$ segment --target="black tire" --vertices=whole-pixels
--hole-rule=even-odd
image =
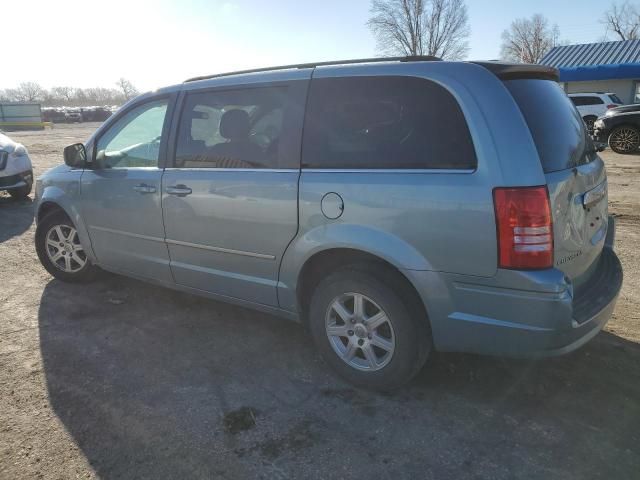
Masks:
[[[16,200],[23,200],[27,198],[32,191],[33,181],[33,172],[29,171],[27,175],[24,175],[24,179],[26,183],[25,187],[21,187],[16,189],[12,189],[8,191],[12,198]]]
[[[622,125],[613,129],[610,134],[608,140],[609,147],[616,153],[621,154],[628,154],[637,153],[640,147],[640,132],[636,127],[629,125]]]
[[[62,212],[52,212],[39,221],[36,230],[35,241],[36,251],[41,263],[48,272],[57,279],[67,282],[79,283],[80,282],[88,282],[94,279],[98,270],[87,257],[86,262],[78,271],[69,272],[65,271],[54,263],[48,254],[47,237],[50,231],[57,226],[64,227],[76,228],[72,221]]]
[[[309,327],[315,343],[324,360],[343,378],[355,386],[371,390],[388,391],[403,386],[417,374],[423,366],[430,352],[432,343],[428,320],[424,314],[424,310],[416,303],[420,301],[404,281],[395,281],[386,269],[356,265],[345,267],[329,275],[320,282],[313,294],[309,310]],[[374,301],[386,315],[392,328],[395,347],[388,363],[378,370],[360,370],[344,361],[335,350],[327,334],[325,323],[331,307],[335,300],[345,294],[361,294]],[[348,338],[341,339],[344,345],[349,345],[352,340],[367,342],[365,337],[357,338],[351,329]],[[357,353],[362,359],[357,361],[367,362],[363,349],[358,349]]]
[[[583,118],[583,120],[587,128],[588,134],[593,137],[594,129],[594,124],[598,117],[594,116],[587,116]]]

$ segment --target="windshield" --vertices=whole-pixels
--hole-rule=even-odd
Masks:
[[[529,127],[544,169],[545,173],[571,168],[588,162],[593,159],[594,147],[580,115],[571,101],[557,83],[549,80],[531,79],[505,81],[505,83],[521,110]]]

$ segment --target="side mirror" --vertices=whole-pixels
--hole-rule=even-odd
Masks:
[[[86,151],[84,145],[81,143],[77,143],[65,147],[63,155],[65,164],[71,167],[76,168],[84,168],[86,163]]]

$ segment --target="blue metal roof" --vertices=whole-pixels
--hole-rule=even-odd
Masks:
[[[619,41],[553,47],[539,63],[559,68],[560,82],[633,78],[640,78],[640,40]]]
[[[640,40],[629,40],[625,41],[619,41],[598,43],[561,46],[555,47],[548,52],[540,63],[558,68],[563,68],[623,64],[640,64]]]

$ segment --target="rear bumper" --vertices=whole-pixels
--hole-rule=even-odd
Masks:
[[[622,286],[623,274],[621,263],[612,248],[605,247],[600,257],[598,267],[589,281],[578,289],[573,292],[572,303],[571,329],[566,329],[555,331],[550,334],[547,347],[531,353],[541,356],[552,356],[568,353],[582,346],[595,336],[605,325],[613,312],[618,295]]]
[[[610,230],[597,267],[587,282],[574,290],[561,271],[555,269],[533,272],[499,271],[494,279],[481,279],[439,273],[425,274],[422,279],[425,289],[421,292],[430,292],[424,298],[431,322],[434,344],[437,350],[520,357],[541,357],[565,354],[583,346],[602,329],[612,314],[622,284],[623,274],[621,264],[613,249],[613,235],[615,227]]]

